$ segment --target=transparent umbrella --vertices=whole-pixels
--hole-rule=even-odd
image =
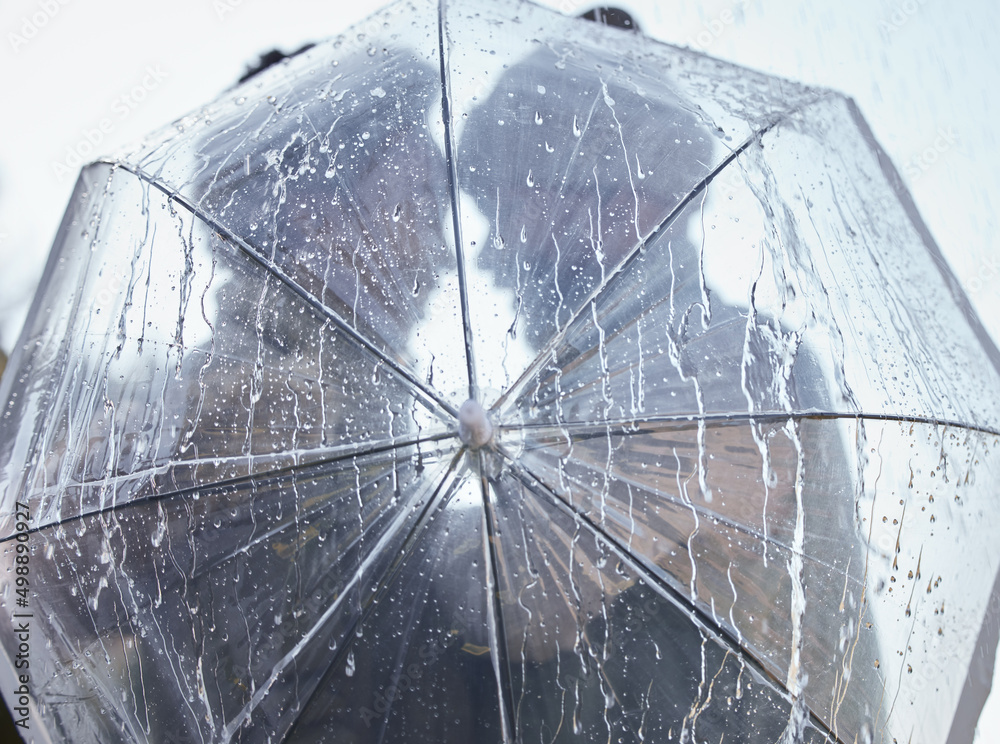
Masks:
[[[396,4],[354,30],[272,67],[136,147],[83,170],[22,337],[0,386],[0,451],[5,607],[15,622],[0,624],[7,702],[41,741],[544,742],[548,741],[958,741],[983,702],[994,652],[1000,354],[983,331],[888,162],[851,101],[530,5],[465,1]]]

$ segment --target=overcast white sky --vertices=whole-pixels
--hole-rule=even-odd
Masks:
[[[2,136],[0,140],[0,348],[11,351],[81,163],[137,138],[209,100],[237,80],[247,63],[275,45],[290,51],[305,42],[337,33],[384,3],[362,0],[318,2],[307,0],[178,0],[156,4],[111,0],[5,0],[0,8],[0,88],[3,92]],[[718,57],[810,84],[832,87],[855,98],[880,142],[894,160],[932,232],[994,338],[1000,338],[1000,242],[994,205],[1000,194],[1000,158],[996,138],[1000,99],[996,94],[1000,60],[1000,3],[978,0],[955,4],[940,0],[844,0],[804,3],[787,0],[636,0],[618,5],[631,9],[647,33],[661,40],[696,47]],[[553,0],[545,3],[575,13],[592,6],[577,0]],[[1000,730],[1000,715],[994,721],[987,730]]]

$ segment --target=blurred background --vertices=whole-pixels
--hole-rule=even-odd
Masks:
[[[14,346],[80,166],[134,140],[210,100],[231,85],[267,50],[295,51],[305,43],[339,33],[385,3],[368,0],[321,2],[314,0],[188,0],[151,4],[112,0],[5,0],[0,8],[0,84],[4,105],[0,143],[0,349],[8,355]],[[807,4],[781,0],[638,0],[616,4],[630,12],[647,35],[799,82],[833,88],[853,97],[908,186],[922,215],[990,334],[1000,340],[1000,248],[994,204],[1000,195],[1000,157],[996,141],[1000,99],[995,93],[1000,63],[1000,3],[976,0],[953,5],[942,0],[850,0]],[[987,705],[976,741],[986,743],[989,732],[1000,730],[1000,701],[993,697]],[[579,0],[554,0],[542,3],[576,16],[596,5]]]

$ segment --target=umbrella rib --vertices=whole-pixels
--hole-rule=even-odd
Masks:
[[[851,118],[876,156],[878,164],[928,251],[945,284],[962,311],[962,316],[969,325],[996,370],[1000,373],[1000,350],[991,334],[986,330],[967,293],[953,272],[938,243],[934,238],[895,165],[877,140],[870,126],[853,98],[847,97],[847,105]]]
[[[189,211],[230,242],[242,250],[254,261],[274,275],[312,308],[334,324],[339,330],[364,349],[374,356],[414,389],[425,405],[433,404],[452,416],[457,417],[457,409],[418,378],[344,320],[318,298],[303,288],[282,270],[280,266],[258,252],[242,238],[183,196],[138,167],[118,161],[97,161],[126,171],[154,187]]]
[[[645,569],[640,560],[621,542],[588,519],[586,515],[561,499],[543,482],[527,469],[515,462],[510,462],[511,470],[524,485],[535,494],[541,495],[551,504],[607,545],[644,581],[677,606],[688,611],[693,622],[717,638],[734,653],[743,658],[763,676],[771,680],[775,689],[787,692],[781,679],[767,668],[759,659],[725,628],[683,594],[654,574]],[[812,722],[830,741],[843,744],[843,740],[807,706],[807,710]]]
[[[596,301],[617,278],[623,275],[626,271],[642,254],[645,247],[654,241],[670,227],[677,216],[693,201],[706,190],[709,184],[755,142],[784,120],[782,116],[758,130],[737,148],[732,150],[712,171],[701,179],[673,208],[653,230],[644,238],[640,238],[632,249],[618,265],[589,295],[567,321],[553,336],[519,377],[498,399],[490,410],[498,410],[510,399],[519,394],[520,390],[543,364],[549,360],[560,343],[565,339],[573,325],[592,303]]]
[[[577,421],[557,423],[534,423],[502,424],[497,427],[501,431],[540,431],[551,430],[559,435],[579,433],[584,436],[592,431],[597,435],[604,436],[609,427],[622,429],[614,435],[626,435],[656,431],[668,428],[681,428],[685,425],[695,426],[700,421],[710,424],[719,423],[778,423],[794,419],[833,420],[870,420],[960,428],[967,431],[1000,437],[1000,428],[996,428],[935,417],[857,412],[832,412],[801,410],[795,411],[754,413],[742,411],[700,415],[694,412],[638,418],[634,417],[591,422]],[[676,427],[664,426],[672,424],[681,425]]]
[[[509,668],[506,662],[509,657],[506,641],[507,635],[499,596],[500,578],[500,560],[497,554],[499,539],[496,533],[497,517],[494,504],[490,498],[490,489],[485,473],[484,455],[479,452],[479,470],[484,508],[483,514],[485,546],[486,557],[489,563],[486,589],[490,621],[489,628],[491,645],[495,652],[492,659],[498,690],[502,732],[504,744],[515,742],[515,735],[511,725],[515,719],[514,710],[513,689]]]
[[[567,435],[578,441],[612,436],[621,437],[660,431],[672,431],[697,426],[697,417],[693,414],[672,416],[652,417],[640,421],[631,419],[600,423],[572,422],[561,427],[553,424],[528,424],[518,427],[499,427],[503,430],[532,430],[543,433],[547,430],[564,442]],[[896,422],[904,424],[917,423],[954,427],[994,436],[1000,436],[1000,431],[930,418],[858,414],[812,413],[801,412],[797,413],[771,413],[760,415],[744,414],[715,414],[702,417],[707,423],[740,423],[744,420],[750,423],[784,422],[790,419],[837,420],[860,419]],[[792,552],[793,547],[759,531],[703,506],[696,506],[696,510],[700,516],[717,520],[726,526],[750,537],[765,540],[769,545]],[[832,570],[835,566],[822,562],[812,556],[802,556],[808,561]],[[642,488],[646,487],[626,477],[616,476],[616,480]],[[514,458],[505,448],[497,448],[504,457],[513,462]],[[683,504],[674,497],[663,494],[667,501],[679,505]],[[619,431],[609,432],[610,427],[621,427]],[[541,483],[545,482],[536,475],[532,474]],[[590,520],[586,513],[581,511],[584,518]],[[643,424],[651,424],[643,429]]]
[[[301,468],[322,466],[363,455],[373,455],[397,449],[403,449],[425,443],[438,442],[455,436],[454,432],[448,431],[420,437],[360,443],[354,447],[326,448],[302,451],[307,455],[325,455],[315,459],[214,481],[211,486],[232,486],[254,479],[264,479],[289,473]],[[226,464],[248,460],[246,456],[221,458],[203,457],[173,461],[165,465],[154,465],[127,474],[87,481],[59,482],[34,493],[45,496],[54,493],[64,493],[68,488],[107,487],[116,491],[121,484],[141,478],[169,472],[172,466],[196,467],[206,464]],[[132,503],[141,503],[147,500],[155,500],[202,490],[206,487],[193,485],[168,491],[161,491],[129,501],[113,504],[102,509],[75,515],[72,519],[123,508]],[[59,521],[32,529],[36,531],[67,522]],[[267,454],[252,459],[270,459]],[[2,538],[1,543],[11,538]],[[209,429],[218,433],[222,431]]]
[[[280,522],[265,532],[259,533],[255,531],[251,538],[229,553],[218,555],[212,559],[199,564],[199,568],[191,573],[191,579],[203,575],[240,554],[260,544],[265,543],[284,531],[294,526],[297,520],[308,519],[327,508],[335,500],[331,498],[324,498],[311,506],[301,511],[297,510],[294,516],[287,521]],[[358,534],[358,541],[363,540],[365,534],[363,530]],[[441,476],[445,478],[450,470],[447,468],[442,471]],[[418,503],[423,494],[421,491],[420,498],[412,499],[409,503]],[[353,540],[345,544],[352,546],[358,542]],[[365,482],[364,486],[370,485],[375,481]]]
[[[713,520],[731,529],[748,537],[763,541],[774,548],[793,553],[794,547],[774,537],[702,505],[686,504],[676,496],[671,494],[661,493],[664,501],[675,506],[687,509],[693,509],[700,518]],[[809,563],[833,571],[838,571],[836,566],[810,555],[802,555],[803,559]],[[614,476],[615,481],[646,491],[651,490],[647,486],[630,478],[619,476]],[[592,524],[596,524],[591,516],[583,510],[579,510],[579,514],[586,520]],[[507,451],[499,448],[500,452],[508,459],[513,459]],[[532,472],[532,477],[544,485],[544,480]],[[546,484],[547,488],[560,498],[556,490]],[[855,584],[859,583],[856,579],[852,579]],[[565,498],[560,500],[569,503]]]
[[[448,174],[457,268],[457,274],[469,386],[468,391],[469,399],[478,399],[478,383],[474,356],[464,249],[461,222],[457,164],[454,151],[451,121],[451,107],[446,56],[445,33],[445,0],[439,0],[438,11],[438,32],[441,84],[445,155]]]
[[[350,626],[344,634],[345,639],[355,635],[357,627],[370,618],[373,612],[408,559],[412,556],[421,536],[434,518],[455,492],[462,479],[455,479],[455,475],[466,451],[464,447],[456,453],[438,486],[405,537],[396,557],[381,577],[364,606],[362,613]],[[344,657],[353,646],[348,642],[340,646],[320,677],[321,681],[329,674],[330,670],[337,668]],[[329,616],[347,593],[351,585],[347,585],[324,615],[324,618]],[[297,727],[301,718],[297,719],[283,737],[283,741],[294,741]],[[320,691],[322,685],[317,685],[302,704],[300,709],[305,710]],[[301,643],[289,654],[295,654]],[[358,579],[354,577],[352,584]]]
[[[444,441],[455,437],[454,432],[443,432],[429,437],[379,442],[374,444],[366,443],[364,451],[359,448],[339,451],[334,455],[309,462],[304,465],[295,463],[282,467],[220,480],[210,484],[211,488],[231,487],[258,480],[265,480],[299,472],[304,468],[318,468],[363,455],[374,455],[431,442]],[[171,498],[204,492],[207,486],[195,484],[187,487],[163,492],[158,492],[122,503],[116,503],[38,526],[32,526],[28,534],[38,533],[56,527],[74,523],[83,519],[121,511],[130,508]],[[0,539],[0,546],[15,539],[15,535]],[[104,484],[95,481],[93,485]]]

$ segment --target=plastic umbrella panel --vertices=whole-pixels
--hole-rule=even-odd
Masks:
[[[481,4],[397,5],[379,15],[380,33],[343,35],[263,74],[81,178],[24,335],[3,382],[5,560],[14,576],[19,544],[29,545],[32,619],[32,713],[53,738],[86,741],[423,741],[621,739],[946,740],[954,714],[976,695],[965,688],[997,574],[987,538],[999,518],[988,496],[997,480],[996,350],[981,331],[892,171],[850,101],[521,4],[509,17]],[[458,410],[470,396],[485,405],[492,435],[484,445],[459,435]],[[14,502],[28,504],[31,531],[18,543]],[[0,628],[13,659],[18,639]]]

